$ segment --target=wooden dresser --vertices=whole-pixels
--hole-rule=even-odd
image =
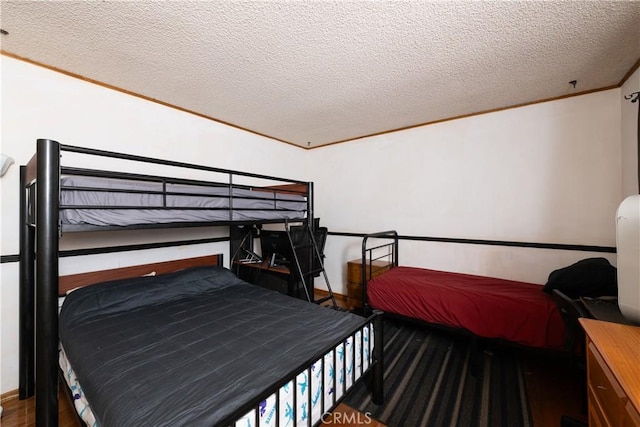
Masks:
[[[607,322],[590,319],[579,319],[586,333],[587,362],[588,412],[590,426],[632,427],[640,427],[640,327]]]
[[[358,259],[347,262],[347,287],[348,299],[347,303],[349,311],[358,308],[362,308],[362,259]],[[367,261],[367,277],[372,278],[377,276],[391,268],[392,263],[384,260],[376,260],[371,264]]]

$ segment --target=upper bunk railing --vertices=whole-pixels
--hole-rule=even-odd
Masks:
[[[172,191],[167,186],[184,184],[228,189],[229,206],[232,211],[229,221],[178,222],[127,227],[116,227],[116,229],[199,226],[247,223],[272,222],[284,222],[284,219],[269,221],[259,219],[234,222],[233,211],[239,210],[233,205],[239,200],[233,191],[251,188],[261,191],[274,191],[276,195],[299,193],[306,195],[306,208],[303,217],[297,219],[313,223],[313,184],[309,182],[188,163],[65,145],[46,139],[38,139],[36,155],[25,166],[20,167],[20,326],[19,337],[20,357],[19,394],[22,399],[36,394],[36,425],[54,425],[51,420],[57,420],[58,282],[59,274],[59,240],[62,229],[60,219],[61,210],[69,207],[61,204],[61,177],[67,175],[138,180],[161,183],[163,189],[157,191],[166,202],[166,197],[178,195],[183,191]],[[181,168],[189,170],[227,174],[227,182],[210,181],[98,169],[86,169],[61,165],[61,156],[63,152],[100,157],[104,159],[114,159]],[[262,186],[236,182],[241,177],[256,181],[261,180],[270,181],[274,185]],[[262,198],[261,194],[244,197]],[[96,231],[110,228],[95,227]]]
[[[73,146],[61,144],[55,141],[46,139],[39,139],[38,143],[57,145],[60,152],[67,152],[105,157],[124,160],[128,160],[161,165],[179,167],[198,170],[221,173],[232,175],[241,176],[286,182],[296,184],[307,184],[307,182],[285,178],[253,173],[189,163],[129,154],[121,153],[105,150]],[[37,157],[37,152],[31,159],[27,165],[27,181],[31,181],[37,178],[37,169],[36,165]]]
[[[166,219],[158,223],[149,222],[126,225],[125,228],[148,228],[201,226],[211,224],[261,223],[306,220],[313,219],[313,183],[292,179],[202,165],[60,144],[50,140],[38,140],[38,147],[49,144],[53,151],[58,153],[58,163],[49,165],[57,170],[57,191],[49,196],[57,195],[59,211],[117,210],[228,211],[228,215],[191,221]],[[64,166],[60,160],[63,152],[171,167],[216,174],[216,179],[198,179],[100,169]],[[133,203],[63,203],[60,193],[82,192],[107,193],[111,195],[137,195],[150,198],[151,204]],[[102,178],[140,183],[141,188],[106,186],[83,182],[67,185],[60,181],[64,177]],[[26,180],[29,200],[36,200],[35,184],[42,178],[37,165],[38,153],[26,165]],[[28,222],[35,226],[35,203],[29,203]],[[274,217],[252,216],[258,211],[274,213]],[[197,197],[199,202],[194,205],[184,203],[187,197]],[[109,225],[101,225],[96,229],[107,229]],[[70,225],[65,231],[85,231],[72,229]],[[111,228],[123,228],[121,224],[116,224]],[[300,203],[307,203],[303,209]],[[219,174],[225,176],[222,181]]]

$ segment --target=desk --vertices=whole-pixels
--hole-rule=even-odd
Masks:
[[[589,401],[588,408],[589,426],[609,426],[640,427],[640,327],[632,326],[581,318],[579,321],[586,333],[588,396]]]
[[[629,325],[633,325],[622,315],[617,302],[617,298],[600,298],[580,297],[581,302],[593,319],[616,323]]]
[[[303,294],[301,297],[298,287],[298,283],[288,266],[278,266],[270,267],[268,259],[261,262],[244,262],[236,259],[233,263],[237,273],[238,277],[250,283],[286,294],[290,296],[307,298]]]
[[[239,260],[234,261],[235,266],[236,265],[253,269],[260,271],[267,271],[276,273],[284,275],[291,275],[289,267],[282,265],[270,266],[268,260],[264,260],[260,262],[246,262]]]

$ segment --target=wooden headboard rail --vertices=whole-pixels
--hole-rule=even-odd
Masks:
[[[285,194],[294,194],[307,195],[309,189],[309,185],[300,183],[301,184],[290,184],[274,185],[262,187],[253,187],[252,189],[256,191],[266,191]]]
[[[76,288],[87,286],[106,281],[138,277],[154,272],[157,274],[162,274],[174,272],[185,268],[208,265],[222,265],[222,255],[218,254],[205,256],[175,260],[163,262],[124,267],[63,276],[59,276],[59,281],[58,292],[59,296],[64,296],[69,291]]]

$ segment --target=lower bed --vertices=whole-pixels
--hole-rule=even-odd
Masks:
[[[366,288],[368,304],[373,308],[430,323],[468,331],[479,337],[504,340],[530,347],[558,350],[562,349],[566,335],[563,320],[553,299],[542,291],[542,286],[534,284],[495,278],[410,267],[399,266],[391,269],[367,282]]]
[[[374,337],[373,320],[325,308],[247,284],[221,266],[187,269],[171,274],[102,283],[77,290],[66,296],[60,315],[60,340],[70,366],[65,366],[62,373],[77,377],[97,425],[151,425],[155,426],[198,425],[216,426],[220,425],[259,426],[315,425],[374,364]]]

